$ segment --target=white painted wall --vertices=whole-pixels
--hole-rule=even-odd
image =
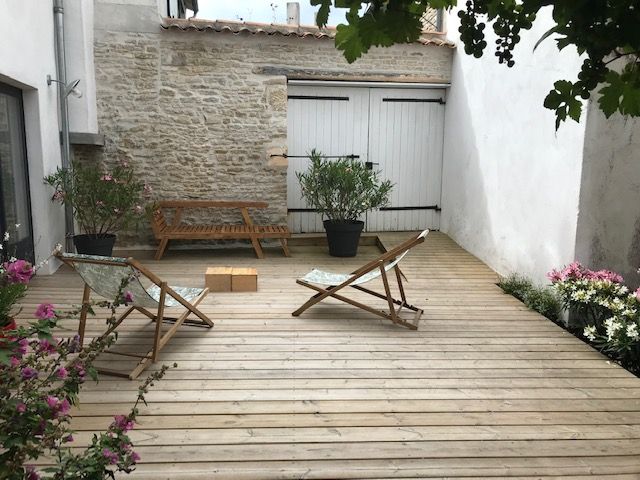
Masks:
[[[49,87],[46,82],[46,74],[56,75],[52,2],[39,0],[24,0],[20,2],[9,0],[0,0],[0,11],[5,12],[0,18],[0,81],[21,88],[23,92],[27,149],[30,182],[33,224],[36,259],[43,259],[47,257],[56,243],[64,240],[64,221],[63,210],[50,202],[50,193],[43,183],[42,179],[44,175],[53,171],[60,163],[60,152],[58,128],[57,88],[53,85]],[[44,268],[42,273],[46,273],[57,266],[52,264]]]
[[[555,132],[553,112],[543,108],[542,101],[556,79],[575,77],[581,62],[576,54],[567,50],[559,53],[550,38],[532,53],[535,42],[552,24],[549,11],[540,14],[534,31],[524,34],[515,54],[516,66],[510,69],[497,63],[497,59],[490,50],[480,59],[467,56],[460,45],[454,56],[451,88],[447,100],[445,120],[442,214],[442,230],[501,274],[516,272],[528,275],[540,282],[545,282],[544,274],[551,268],[571,261],[574,256],[575,239],[584,131],[584,124],[568,122]],[[457,41],[458,18],[455,11],[449,17],[447,26],[452,40]],[[494,45],[493,38],[488,38],[489,49]]]
[[[82,93],[82,97],[78,98],[70,94],[68,98],[70,132],[93,133],[98,133],[95,73],[93,50],[94,36],[94,5],[93,0],[64,0],[64,9],[65,49],[67,68],[67,78],[69,82],[80,78],[80,83],[78,87]]]
[[[576,258],[595,269],[605,268],[620,272],[630,286],[637,287],[640,283],[640,275],[636,272],[640,264],[640,118],[631,118],[616,114],[607,120],[595,101],[589,103],[585,141],[576,247]]]

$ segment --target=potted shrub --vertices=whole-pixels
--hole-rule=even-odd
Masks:
[[[82,233],[74,236],[74,243],[78,253],[107,256],[111,256],[116,237],[115,233],[137,223],[145,213],[144,198],[150,191],[149,187],[136,179],[133,169],[125,162],[120,162],[111,171],[94,166],[85,166],[75,163],[68,169],[60,168],[53,174],[44,178],[45,183],[53,187],[55,191],[51,200],[72,206],[74,217]]]
[[[356,256],[359,239],[365,223],[358,219],[364,212],[384,206],[388,203],[392,185],[390,181],[380,181],[378,172],[371,170],[363,163],[355,159],[341,158],[337,160],[323,160],[321,154],[314,149],[310,154],[311,166],[306,172],[296,173],[301,186],[303,196],[309,205],[325,217],[323,223],[327,236],[330,255],[340,257]]]

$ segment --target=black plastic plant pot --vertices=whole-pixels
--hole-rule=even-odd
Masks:
[[[117,235],[111,234],[105,234],[97,235],[83,234],[81,235],[75,235],[73,238],[77,253],[82,254],[104,256],[112,256],[113,249]]]
[[[330,255],[337,257],[352,257],[356,256],[361,233],[364,227],[364,222],[360,221],[347,222],[326,220],[322,222],[326,232]]]

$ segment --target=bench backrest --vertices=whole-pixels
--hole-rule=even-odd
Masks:
[[[67,253],[61,253],[56,256],[65,263],[75,269],[89,287],[97,294],[112,302],[116,300],[119,294],[124,295],[125,292],[130,292],[133,297],[133,305],[138,307],[157,308],[158,302],[150,296],[140,280],[142,273],[130,263],[128,258],[87,255]],[[126,282],[124,288],[122,282]]]
[[[159,238],[163,231],[167,229],[167,224],[165,216],[160,208],[156,208],[152,213],[151,224],[154,235]]]

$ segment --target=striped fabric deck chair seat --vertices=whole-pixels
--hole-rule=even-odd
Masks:
[[[156,361],[160,351],[169,341],[183,323],[196,326],[213,327],[213,322],[196,307],[208,295],[209,289],[170,286],[133,258],[110,257],[65,253],[56,253],[57,258],[74,269],[85,282],[78,333],[82,344],[84,340],[91,290],[111,302],[115,301],[126,292],[133,298],[128,307],[107,330],[104,335],[110,334],[134,311],[139,311],[156,323],[152,347],[145,355],[140,355],[110,351],[108,353],[138,358],[139,362],[130,373],[101,368],[97,370],[103,373],[136,379],[143,370]],[[181,307],[186,310],[177,317],[165,317],[165,308]],[[171,327],[163,334],[162,325],[166,322],[172,323]],[[145,288],[141,279],[147,279],[150,285]],[[187,319],[192,314],[198,319]]]
[[[306,310],[326,298],[331,297],[389,320],[395,324],[403,326],[413,330],[417,330],[419,321],[424,311],[408,303],[406,297],[402,281],[403,275],[400,270],[398,264],[411,249],[417,245],[423,243],[429,231],[425,230],[418,235],[411,238],[353,272],[348,274],[327,272],[315,268],[295,282],[318,292],[299,308],[291,314],[297,317]],[[339,292],[349,287],[387,301],[388,310],[380,310],[347,297]],[[384,293],[376,292],[362,285],[378,278],[382,278]],[[400,299],[394,298],[391,291],[389,278],[388,274],[393,269],[400,295]],[[414,312],[413,319],[407,320],[400,316],[402,309],[407,309]]]

